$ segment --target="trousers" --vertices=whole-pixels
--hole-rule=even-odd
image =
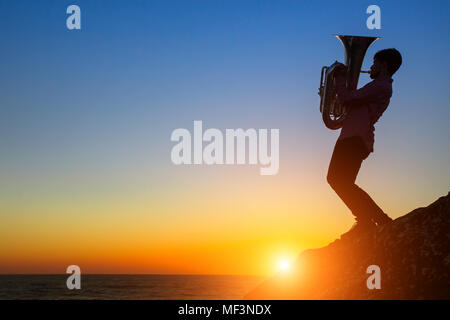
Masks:
[[[370,152],[367,149],[362,138],[357,136],[337,140],[334,148],[327,175],[327,181],[341,199],[350,210],[357,220],[370,220],[377,221],[379,217],[384,215],[383,211],[365,191],[355,184],[355,181],[363,160],[367,158]]]

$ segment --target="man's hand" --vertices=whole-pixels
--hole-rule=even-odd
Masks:
[[[338,62],[333,71],[334,75],[333,79],[335,88],[341,87],[345,87],[347,71],[349,69],[343,64]]]

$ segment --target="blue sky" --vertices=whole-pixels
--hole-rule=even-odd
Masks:
[[[376,127],[375,154],[366,161],[368,167],[361,174],[362,181],[373,184],[373,189],[394,211],[412,209],[448,191],[450,150],[448,125],[450,92],[448,87],[449,61],[450,2],[444,1],[95,1],[0,1],[0,71],[0,126],[1,174],[0,189],[4,200],[10,202],[33,196],[40,197],[64,190],[68,193],[79,192],[88,183],[90,192],[102,192],[117,185],[139,188],[139,184],[150,184],[156,189],[169,175],[175,175],[170,159],[170,134],[176,127],[192,128],[193,120],[203,120],[205,127],[228,128],[280,128],[280,176],[298,172],[312,179],[323,179],[325,191],[332,193],[324,179],[331,152],[338,133],[325,128],[320,119],[317,91],[321,67],[344,58],[343,48],[333,34],[374,35],[383,37],[368,50],[363,68],[368,69],[375,51],[394,46],[403,54],[403,65],[394,78],[394,93],[389,108]],[[82,14],[82,31],[70,31],[65,28],[66,9],[69,4],[79,4]],[[366,9],[371,3],[381,6],[382,30],[366,29]],[[376,181],[376,172],[382,171],[385,178],[392,178],[388,185]],[[368,81],[367,76],[360,77],[360,86]],[[398,193],[398,199],[391,198],[393,193]]]

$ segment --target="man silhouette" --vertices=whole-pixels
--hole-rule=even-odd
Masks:
[[[401,54],[394,48],[378,51],[374,57],[373,64],[370,69],[370,77],[374,80],[358,90],[350,90],[346,88],[346,65],[339,65],[336,72],[335,83],[338,100],[347,107],[348,112],[343,124],[340,134],[334,148],[327,175],[327,180],[330,185],[351,211],[357,221],[352,228],[340,237],[346,237],[352,234],[371,231],[378,225],[382,225],[393,220],[372,200],[372,198],[354,182],[363,161],[373,151],[375,124],[388,106],[392,93],[392,76],[399,68],[402,62]]]

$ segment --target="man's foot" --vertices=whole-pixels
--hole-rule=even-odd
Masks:
[[[371,231],[375,230],[376,226],[377,225],[370,220],[364,220],[356,218],[356,222],[349,231],[341,235],[341,239],[345,239],[354,236],[371,232]]]
[[[386,224],[393,221],[394,220],[387,215],[388,214],[383,213],[376,217],[377,218],[372,220],[379,226]]]

